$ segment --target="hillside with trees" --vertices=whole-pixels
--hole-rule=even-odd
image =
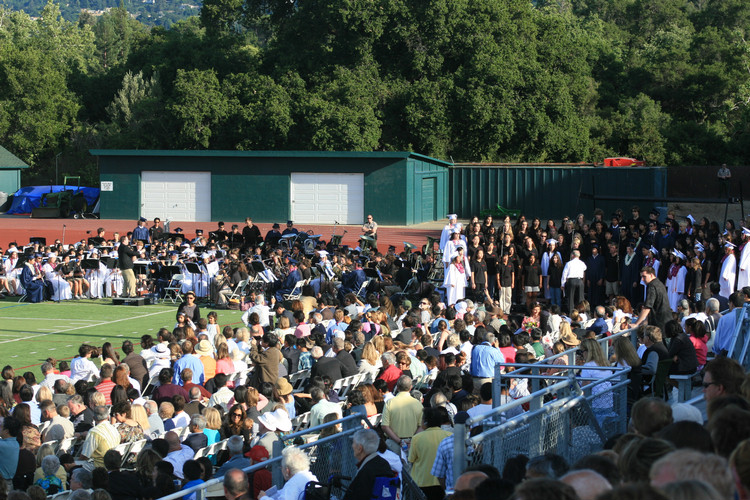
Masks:
[[[97,16],[85,13],[72,22],[63,17],[58,3],[48,2],[35,20],[21,11],[0,10],[0,143],[32,166],[28,181],[46,182],[54,176],[54,157],[60,152],[61,171],[81,172],[91,182],[98,180],[95,159],[88,154],[89,148],[170,149],[335,150],[409,150],[454,161],[595,162],[609,155],[628,155],[644,159],[651,165],[746,163],[750,145],[750,2],[743,0],[584,0],[535,2],[515,0],[299,0],[204,0],[199,15],[166,26],[146,26],[122,5]]]

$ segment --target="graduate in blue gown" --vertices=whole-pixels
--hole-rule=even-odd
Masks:
[[[21,282],[26,292],[27,297],[27,301],[34,303],[42,302],[44,299],[45,286],[43,276],[35,267],[35,262],[41,265],[42,258],[42,254],[36,254],[33,259],[24,263],[24,268],[21,275]]]

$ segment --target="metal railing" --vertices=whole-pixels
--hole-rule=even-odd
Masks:
[[[457,478],[468,465],[478,463],[492,464],[501,471],[507,459],[520,453],[532,456],[554,451],[570,461],[601,448],[606,440],[615,435],[625,432],[627,424],[627,391],[629,367],[609,367],[569,365],[548,365],[538,364],[506,364],[496,366],[496,376],[493,382],[493,410],[470,419],[464,425],[455,425],[453,475]],[[527,384],[534,382],[540,386],[543,380],[548,386],[539,388],[528,395],[500,405],[502,381],[510,378],[525,379]],[[612,372],[602,377],[579,377],[574,372],[583,369],[594,371]],[[522,407],[528,411],[506,419]],[[548,375],[538,371],[555,368],[554,374]],[[480,433],[467,438],[468,432],[475,433],[478,426]],[[507,366],[514,370],[506,374],[501,372]]]
[[[320,483],[325,483],[331,475],[339,475],[347,477],[355,477],[357,470],[357,461],[354,456],[351,441],[353,434],[364,427],[370,426],[364,406],[351,407],[351,414],[343,418],[280,437],[273,445],[273,458],[243,469],[246,474],[265,469],[271,469],[272,484],[281,490],[285,482],[281,471],[282,452],[285,442],[294,442],[335,426],[342,425],[342,430],[331,435],[300,444],[296,447],[307,452],[310,462],[310,469]],[[159,500],[178,500],[195,492],[195,500],[205,500],[209,491],[217,492],[223,484],[223,475],[192,487],[164,496]],[[424,500],[424,495],[405,470],[401,472],[402,490],[402,499],[407,500]],[[223,496],[223,493],[210,496]]]

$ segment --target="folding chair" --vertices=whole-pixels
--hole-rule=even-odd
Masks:
[[[235,288],[231,294],[227,299],[229,301],[235,300],[240,301],[245,289],[249,282],[248,278],[240,281]]]
[[[296,283],[292,291],[288,294],[284,294],[283,296],[285,300],[299,300],[302,295],[302,287],[308,282],[305,280],[301,280]]]
[[[367,293],[367,289],[369,285],[372,280],[369,280],[369,279],[364,282],[363,282],[358,291],[356,295],[361,298],[365,298]]]
[[[184,280],[184,274],[176,274],[171,277],[169,284],[165,287],[164,292],[164,296],[163,301],[169,300],[171,303],[176,304],[183,301],[181,294],[182,281]]]

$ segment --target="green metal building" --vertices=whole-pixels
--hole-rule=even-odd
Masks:
[[[21,170],[30,167],[28,165],[0,145],[0,191],[4,192],[10,195],[16,192],[21,186]]]
[[[444,218],[448,209],[449,169],[451,163],[410,152],[322,152],[282,151],[90,150],[92,155],[98,156],[101,186],[100,215],[104,219],[166,218],[182,221],[239,221],[250,215],[256,223],[281,222],[290,218],[297,223],[320,224],[362,224],[367,214],[372,214],[377,222],[384,225],[409,225]]]

